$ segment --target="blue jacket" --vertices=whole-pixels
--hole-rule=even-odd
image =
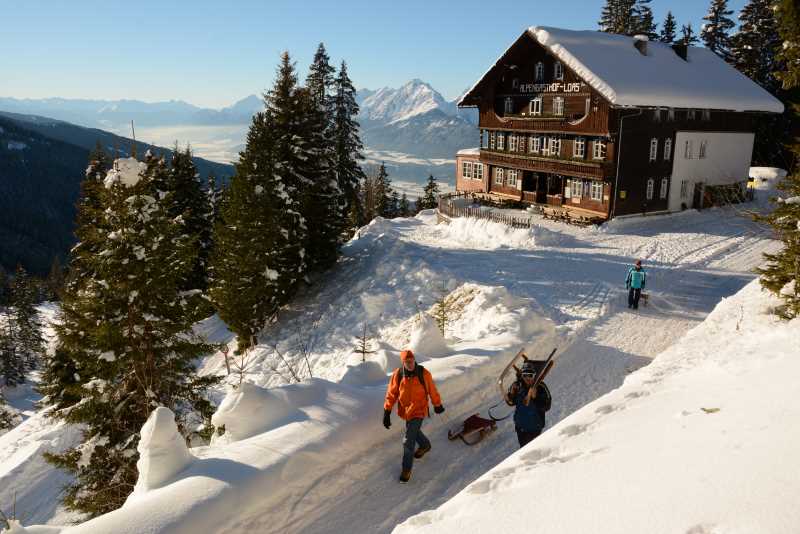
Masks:
[[[645,289],[646,275],[646,271],[642,268],[637,270],[636,267],[632,267],[628,272],[626,279],[626,288]]]
[[[542,431],[545,425],[545,414],[550,408],[552,400],[549,390],[544,382],[540,382],[537,391],[536,397],[526,407],[524,403],[529,388],[520,380],[518,392],[513,397],[515,407],[514,418],[515,427],[525,432],[538,433]]]

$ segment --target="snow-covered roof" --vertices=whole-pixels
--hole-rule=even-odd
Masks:
[[[457,152],[457,155],[468,156],[466,155],[473,156],[480,155],[480,148],[476,147],[472,148],[462,149]]]
[[[528,35],[545,48],[615,106],[626,107],[659,107],[713,109],[741,111],[783,112],[783,104],[754,82],[726,63],[714,53],[704,48],[688,47],[687,60],[682,59],[669,45],[652,41],[647,43],[647,55],[643,55],[634,45],[635,38],[595,31],[581,31],[535,26],[527,29],[523,36]],[[458,104],[464,102],[479,84],[480,79]]]

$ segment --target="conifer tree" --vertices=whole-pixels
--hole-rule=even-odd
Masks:
[[[64,284],[64,270],[59,257],[56,255],[53,259],[50,270],[44,282],[46,289],[48,300],[58,300],[60,294]]]
[[[408,199],[406,193],[404,192],[401,197],[399,204],[399,217],[408,217],[411,215],[411,211]]]
[[[727,61],[731,60],[730,54],[731,40],[730,32],[736,25],[730,17],[734,12],[728,9],[728,0],[711,0],[709,11],[703,20],[708,21],[701,27],[700,38],[704,42],[705,47]]]
[[[28,369],[23,353],[17,349],[16,337],[17,331],[13,315],[6,315],[0,322],[0,376],[4,385],[12,387],[25,383]]]
[[[4,268],[0,264],[0,309],[8,304],[8,300],[9,286],[8,277],[7,273]]]
[[[390,217],[393,218],[400,216],[400,198],[399,193],[394,189],[391,194],[389,205],[389,209]]]
[[[377,216],[388,218],[392,217],[392,211],[391,198],[393,191],[391,185],[391,181],[385,167],[384,163],[381,163],[377,174],[375,188],[375,212]]]
[[[788,176],[779,186],[783,194],[781,198],[777,199],[774,211],[765,218],[771,225],[776,235],[783,242],[783,249],[776,253],[764,255],[767,262],[765,267],[758,269],[761,285],[781,298],[783,303],[774,311],[782,319],[792,319],[800,316],[800,169],[796,164],[800,159],[800,142],[796,137],[792,142],[791,149],[795,155],[795,164]],[[791,112],[795,118],[800,114],[800,43],[800,6],[792,0],[782,0],[776,4],[775,13],[780,37],[783,41],[778,57],[785,69],[777,74],[782,83],[782,88],[787,93]]]
[[[676,19],[669,10],[662,26],[662,29],[659,38],[660,41],[667,44],[673,44],[676,40],[676,34],[677,26]]]
[[[651,40],[655,40],[659,38],[657,31],[657,25],[654,21],[654,16],[650,4],[651,0],[636,0],[633,10],[633,23],[632,34],[646,35]]]
[[[738,32],[732,38],[730,51],[733,62],[737,69],[771,93],[775,95],[781,85],[774,74],[778,71],[783,70],[783,66],[778,64],[777,57],[781,47],[781,40],[778,34],[777,25],[772,7],[772,0],[750,0],[742,9],[739,15],[740,24]]]
[[[334,82],[333,115],[334,165],[336,178],[345,203],[342,211],[351,215],[350,219],[351,223],[359,223],[356,228],[364,224],[365,218],[363,200],[359,191],[360,183],[365,179],[365,175],[360,165],[364,158],[363,153],[363,146],[359,133],[359,125],[355,118],[358,114],[359,108],[355,98],[356,91],[348,75],[346,63],[343,61]]]
[[[187,235],[182,219],[170,217],[166,206],[160,202],[158,184],[163,183],[169,173],[166,162],[147,153],[144,166],[131,158],[116,162],[106,181],[102,227],[107,232],[104,247],[93,257],[80,260],[90,263],[90,277],[66,287],[65,298],[69,319],[57,325],[59,347],[75,368],[82,386],[71,390],[80,400],[56,413],[57,417],[82,427],[82,444],[58,454],[46,454],[47,460],[72,474],[72,480],[65,489],[63,502],[68,508],[94,517],[117,508],[123,504],[136,482],[137,446],[141,429],[154,407],[166,406],[176,413],[179,431],[188,436],[194,424],[211,416],[212,407],[204,395],[205,389],[216,381],[216,377],[197,377],[193,362],[212,348],[197,339],[192,330],[193,321],[202,296],[182,292],[180,287],[193,268],[197,253],[197,240]]]
[[[24,268],[18,265],[11,288],[11,303],[13,308],[10,312],[12,316],[13,332],[12,342],[15,346],[15,351],[23,361],[26,369],[35,369],[44,355],[45,350],[38,313],[35,306],[37,301],[36,287]]]
[[[680,42],[688,46],[691,46],[698,43],[700,41],[695,34],[690,21],[690,23],[682,26],[681,31],[681,35]]]
[[[634,33],[637,26],[636,22],[635,11],[636,0],[607,0],[601,12],[601,18],[599,22],[600,31],[610,33],[628,35]]]
[[[438,184],[433,175],[429,175],[428,181],[424,189],[424,195],[418,202],[418,211],[425,209],[435,209],[438,205],[438,199],[440,192]]]
[[[11,429],[19,423],[19,416],[13,412],[7,404],[7,402],[3,394],[2,387],[0,387],[0,435],[5,431]]]

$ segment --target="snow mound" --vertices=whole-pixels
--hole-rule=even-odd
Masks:
[[[787,171],[783,169],[774,167],[750,167],[748,174],[750,178],[755,179],[754,188],[758,190],[772,190],[776,188],[777,184],[787,176]]]
[[[352,386],[361,386],[381,384],[387,382],[387,373],[385,367],[378,362],[374,361],[367,361],[356,364],[347,366],[346,370],[339,382]]]
[[[534,234],[529,229],[512,228],[504,224],[493,222],[488,220],[465,217],[459,217],[451,220],[448,225],[442,225],[442,231],[445,238],[460,245],[478,249],[493,250],[504,247],[513,248],[529,249],[535,246]]]
[[[268,431],[284,424],[290,419],[302,416],[301,412],[294,407],[297,403],[292,403],[288,397],[287,388],[283,388],[276,390],[270,390],[245,382],[230,391],[226,396],[212,418],[212,424],[218,429],[224,426],[224,434],[213,438],[213,442],[229,443],[242,440]]]
[[[114,184],[119,183],[126,187],[133,187],[138,183],[146,169],[146,164],[137,160],[136,158],[130,157],[131,158],[116,159],[112,169],[108,172],[104,182],[105,188],[111,188]]]
[[[409,348],[414,352],[416,359],[421,360],[425,358],[434,358],[446,356],[450,354],[451,350],[441,333],[435,319],[427,314],[421,314],[419,322],[416,329],[412,331],[409,344]]]
[[[140,440],[137,449],[140,455],[137,462],[138,478],[131,497],[162,486],[172,479],[192,462],[193,458],[188,449],[184,439],[178,431],[173,412],[165,407],[158,407],[151,414],[142,428]]]

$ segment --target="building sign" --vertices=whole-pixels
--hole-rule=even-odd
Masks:
[[[573,82],[569,83],[557,82],[551,83],[536,83],[520,84],[519,89],[520,93],[555,93],[559,92],[570,93],[578,93],[584,90],[585,83],[579,82]]]

